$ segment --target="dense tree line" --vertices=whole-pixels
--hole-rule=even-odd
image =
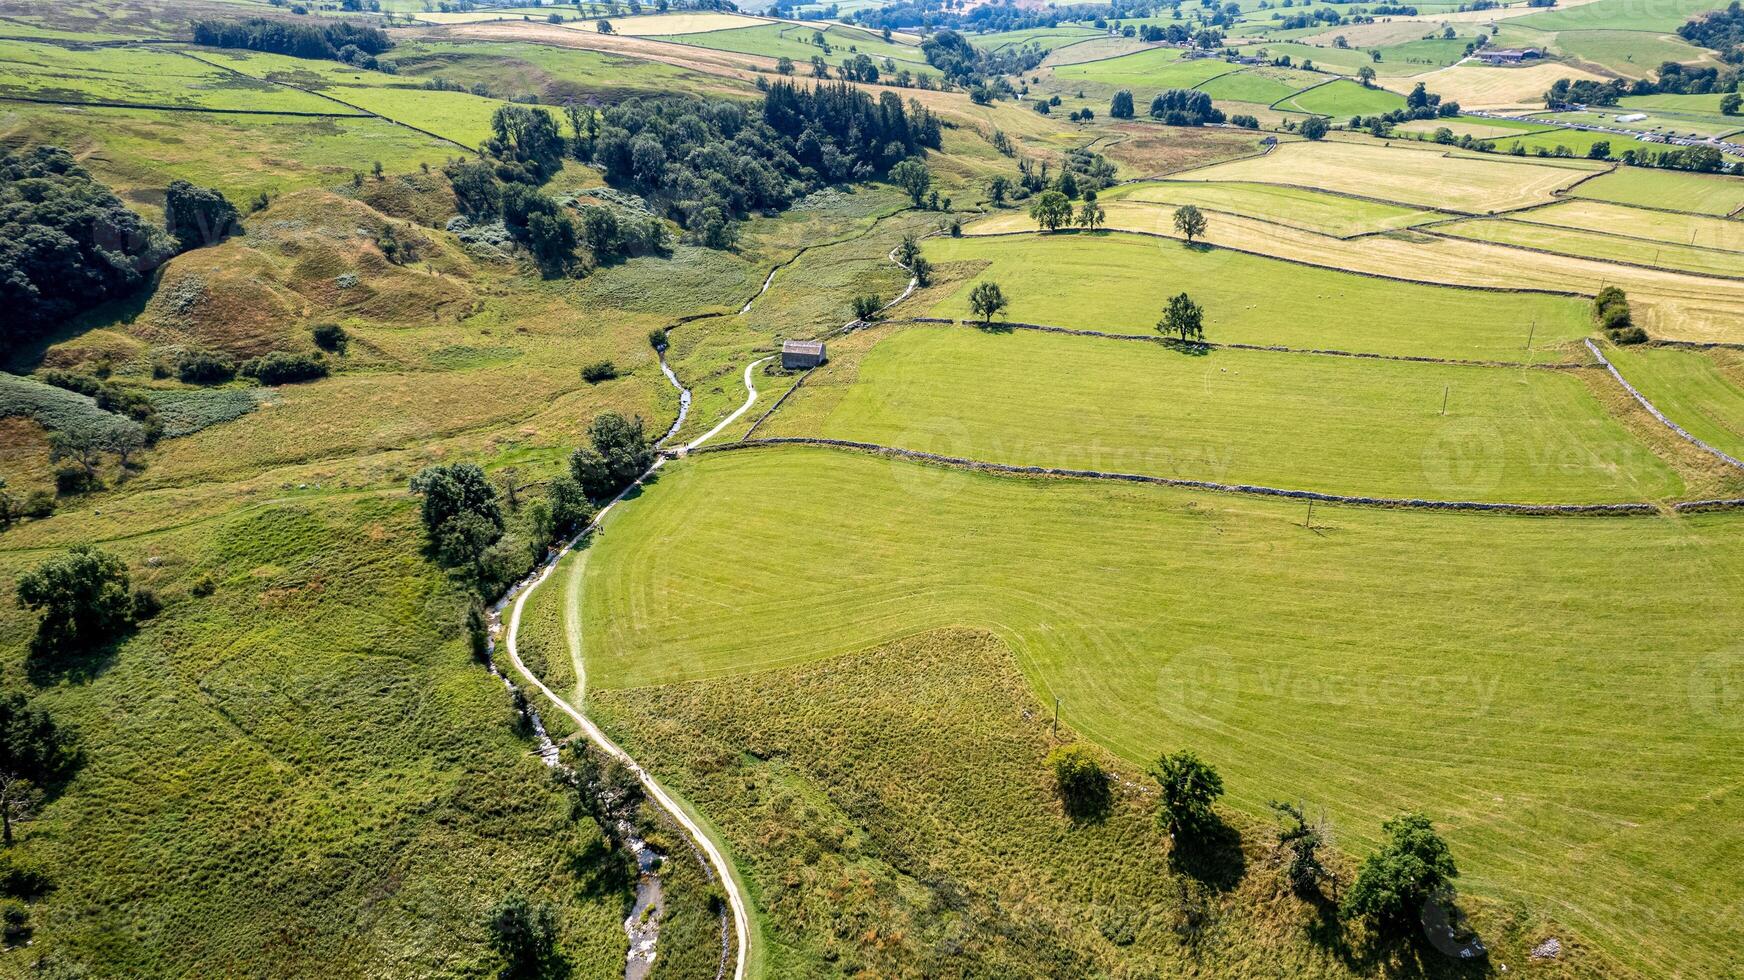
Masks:
[[[302,23],[266,18],[251,18],[245,21],[197,20],[192,25],[194,43],[206,46],[255,50],[312,59],[360,61],[362,56],[376,56],[392,48],[392,42],[383,30],[340,20]],[[348,48],[358,53],[349,58],[341,57]]]
[[[1214,107],[1210,96],[1203,92],[1191,89],[1167,89],[1155,96],[1149,108],[1149,114],[1167,125],[1178,126],[1199,126],[1209,123],[1221,123],[1225,121],[1224,113]]]
[[[1744,63],[1744,7],[1738,0],[1734,0],[1726,8],[1697,16],[1678,28],[1677,33],[1690,43],[1720,52],[1722,60],[1732,64]]]
[[[1616,105],[1622,97],[1659,94],[1704,94],[1735,91],[1739,82],[1739,71],[1733,68],[1701,67],[1686,66],[1675,62],[1664,62],[1653,77],[1632,80],[1558,79],[1544,95],[1547,106],[1554,108],[1570,104],[1593,105]]]
[[[7,313],[0,321],[0,353],[39,335],[72,315],[137,288],[151,270],[175,253],[175,243],[163,231],[145,222],[59,147],[41,146],[0,155],[0,304]]]
[[[995,52],[976,48],[963,35],[947,28],[929,36],[921,45],[926,61],[955,83],[966,87],[981,86],[989,80],[1009,75],[1018,75],[1033,69],[1046,57],[1047,51],[1035,45],[1018,46]]]

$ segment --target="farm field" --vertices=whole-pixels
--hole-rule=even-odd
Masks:
[[[1374,496],[1524,502],[1598,502],[1675,497],[1684,489],[1677,475],[1608,415],[1575,372],[1462,367],[1219,349],[1197,357],[1159,345],[1022,331],[999,334],[964,328],[912,327],[855,339],[847,360],[810,379],[758,433],[767,436],[823,436],[1009,464],[1050,466]],[[1474,451],[1485,455],[1473,465],[1451,464],[1446,454]],[[1267,420],[1294,419],[1286,428]]]
[[[611,22],[615,32],[632,36],[668,36],[707,32],[762,25],[768,22],[758,18],[729,13],[706,11],[689,12],[613,18]]]
[[[875,59],[891,58],[901,67],[917,73],[934,74],[917,47],[884,42],[876,36],[855,29],[824,25],[815,27],[792,24],[766,24],[759,26],[679,35],[668,39],[682,44],[772,58],[789,57],[799,64],[818,54],[834,65],[859,54],[865,54]],[[833,48],[827,55],[811,41],[814,32],[821,32]]]
[[[1239,67],[1217,59],[1180,60],[1181,49],[1158,47],[1108,60],[1055,67],[1052,72],[1055,78],[1067,86],[1081,82],[1104,86],[1111,90],[1128,89],[1134,93],[1135,105],[1141,112],[1156,92],[1170,88],[1192,88],[1218,76],[1238,71]]]
[[[1218,76],[1196,87],[1219,100],[1247,102],[1268,105],[1278,102],[1322,80],[1317,74],[1289,69],[1260,67]]]
[[[1523,67],[1492,67],[1469,63],[1461,64],[1407,77],[1381,74],[1376,82],[1403,95],[1421,81],[1428,91],[1441,95],[1444,100],[1457,102],[1466,109],[1511,110],[1544,108],[1543,95],[1555,81],[1562,78],[1606,81],[1605,77],[1568,64],[1544,63]]]
[[[1667,149],[1666,145],[1615,134],[1562,128],[1557,128],[1526,134],[1505,136],[1487,141],[1497,152],[1512,155],[1516,144],[1524,154],[1536,156],[1541,152],[1555,155],[1559,147],[1576,158],[1586,158],[1595,144],[1604,143],[1608,149],[1608,159],[1618,159],[1627,151],[1643,154],[1661,153]]]
[[[1636,168],[1621,168],[1584,182],[1568,191],[1572,196],[1616,203],[1726,217],[1744,207],[1744,178]]]
[[[1601,165],[1581,165],[1581,170],[1506,160],[1450,156],[1429,149],[1387,148],[1368,143],[1318,142],[1286,142],[1264,156],[1223,163],[1175,176],[1181,180],[1246,181],[1303,186],[1414,205],[1478,212],[1492,212],[1549,201],[1554,193],[1580,181]]]
[[[1080,27],[1061,26],[1053,28],[1036,28],[1012,31],[965,35],[975,47],[991,51],[1033,45],[1048,49],[1056,49],[1073,44],[1107,36],[1106,32]]]
[[[1633,0],[1597,0],[1568,8],[1537,12],[1517,19],[1517,26],[1547,31],[1638,31],[1671,33],[1696,14],[1718,9],[1715,0],[1656,0],[1650,3],[1640,3]]]
[[[963,263],[976,272],[930,312],[936,316],[968,317],[967,295],[976,279],[1000,281],[1011,302],[1009,316],[1014,321],[1118,332],[1151,332],[1169,295],[1191,283],[1194,297],[1206,310],[1206,338],[1213,341],[1435,357],[1514,360],[1524,346],[1529,323],[1536,321],[1536,345],[1548,347],[1586,335],[1590,326],[1585,304],[1572,297],[1525,293],[1511,295],[1400,282],[1349,274],[1220,249],[1191,248],[1178,241],[1117,233],[1092,235],[1014,236],[929,240],[925,252],[936,265]]]
[[[1116,202],[1176,205],[1192,204],[1198,207],[1261,219],[1328,235],[1339,237],[1405,227],[1439,217],[1432,211],[1288,186],[1253,183],[1220,183],[1186,180],[1118,185],[1099,197],[1105,205]]]
[[[1555,35],[1554,46],[1569,56],[1630,77],[1644,77],[1656,71],[1659,65],[1668,61],[1697,64],[1712,60],[1712,53],[1691,44],[1668,30],[1664,33],[1636,30],[1573,29],[1561,31]]]
[[[1342,79],[1326,83],[1296,94],[1281,103],[1278,108],[1338,117],[1383,113],[1405,107],[1404,99],[1395,93],[1383,89],[1367,88],[1356,82]]]
[[[1621,374],[1672,420],[1712,446],[1739,459],[1744,459],[1744,359],[1738,351],[1728,349],[1694,350],[1671,348],[1630,348],[1612,350],[1606,354]]]
[[[291,112],[311,114],[358,114],[308,94],[238,76],[173,53],[139,50],[78,52],[47,44],[0,40],[0,96],[66,103],[113,103],[254,112]]]
[[[1407,229],[1350,238],[1335,238],[1273,222],[1228,215],[1211,216],[1205,242],[1326,269],[1423,282],[1508,290],[1525,289],[1593,294],[1606,285],[1617,285],[1628,293],[1636,321],[1656,337],[1697,341],[1743,343],[1744,292],[1734,281],[1517,249],[1464,239],[1415,233]],[[1179,238],[1172,224],[1172,208],[1113,202],[1106,209],[1107,228]],[[1035,222],[1024,212],[1008,212],[984,218],[968,228],[972,235],[1035,230]]]
[[[1603,111],[1581,111],[1561,113],[1547,113],[1542,118],[1652,132],[1666,135],[1703,138],[1724,135],[1740,128],[1738,119],[1723,117],[1717,113],[1704,114],[1651,109],[1635,110],[1619,110],[1607,108]],[[1633,116],[1646,116],[1626,122],[1620,121]]]
[[[1394,128],[1395,132],[1424,135],[1432,134],[1438,129],[1447,128],[1456,136],[1469,135],[1477,139],[1483,139],[1523,135],[1546,130],[1548,126],[1533,122],[1529,117],[1518,121],[1466,116],[1457,116],[1422,120],[1412,120],[1398,124]]]
[[[1591,200],[1571,199],[1547,207],[1524,210],[1508,214],[1510,220],[1538,223],[1596,231],[1638,239],[1690,246],[1711,250],[1744,253],[1744,225],[1736,221],[1696,215],[1654,211]]]
[[[1708,275],[1744,278],[1744,253],[1720,251],[1676,243],[1648,242],[1601,232],[1549,226],[1501,218],[1460,221],[1434,225],[1432,232],[1521,247],[1540,249],[1565,254]]]
[[[1078,482],[1036,483],[822,450],[784,448],[699,459],[671,469],[595,543],[584,588],[590,689],[605,692],[811,664],[946,625],[988,630],[1008,644],[1044,703],[1059,695],[1064,722],[1136,765],[1173,746],[1193,746],[1223,771],[1235,809],[1257,816],[1269,798],[1324,800],[1341,839],[1364,848],[1382,817],[1412,806],[1431,811],[1462,858],[1462,892],[1528,902],[1637,970],[1674,963],[1699,974],[1726,961],[1713,945],[1679,938],[1729,935],[1735,881],[1706,875],[1699,886],[1670,886],[1727,854],[1731,803],[1689,808],[1727,780],[1716,764],[1730,738],[1728,718],[1691,697],[1690,679],[1735,643],[1737,609],[1711,584],[1740,577],[1734,519],[1725,515],[1643,520],[1535,520],[1317,507],[1321,535],[1305,528],[1300,504]],[[793,525],[793,502],[854,498],[826,520]],[[1655,567],[1656,575],[1621,593],[1602,588],[1620,564]],[[1265,608],[1266,628],[1232,632],[1215,625]],[[1653,654],[1622,654],[1642,628],[1657,636]],[[716,601],[727,567],[739,597],[730,608]],[[974,549],[936,547],[951,538],[975,540]],[[1638,766],[1644,749],[1656,760],[1650,775]]]

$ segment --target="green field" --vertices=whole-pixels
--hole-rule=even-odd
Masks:
[[[1486,141],[1499,152],[1511,154],[1516,144],[1527,154],[1536,155],[1540,149],[1554,154],[1557,147],[1562,147],[1575,157],[1585,158],[1594,144],[1602,142],[1608,145],[1610,159],[1619,159],[1624,152],[1632,150],[1639,154],[1662,153],[1671,148],[1662,143],[1654,143],[1616,134],[1559,128],[1515,136],[1507,136]]]
[[[1543,114],[1532,118],[1598,125],[1677,136],[1694,137],[1721,136],[1740,129],[1740,119],[1719,114],[1655,109],[1620,109],[1608,107],[1601,111],[1575,111]],[[1645,116],[1645,118],[1628,118],[1634,116]]]
[[[565,99],[578,97],[615,98],[636,94],[677,92],[709,97],[750,92],[745,82],[656,62],[642,61],[611,54],[548,44],[468,41],[463,43],[443,42],[401,42],[393,50],[391,59],[401,79],[439,78],[467,86],[481,84],[500,97],[534,94],[547,104],[560,105]]]
[[[1282,102],[1278,108],[1343,118],[1387,112],[1405,107],[1404,97],[1384,89],[1367,87],[1346,78],[1314,87]]]
[[[833,66],[864,53],[877,61],[887,58],[893,59],[898,68],[921,74],[935,74],[916,46],[885,42],[877,36],[855,29],[820,24],[816,27],[785,24],[770,24],[758,26],[673,36],[665,39],[677,43],[771,58],[787,57],[801,65],[814,56],[821,56]],[[815,32],[822,32],[832,48],[827,54],[811,40]]]
[[[1033,44],[1045,49],[1057,49],[1078,42],[1107,36],[1106,32],[1093,29],[1067,26],[1050,28],[1038,28],[992,33],[965,35],[975,47],[993,51]]]
[[[0,96],[73,103],[99,102],[261,112],[292,112],[330,114],[354,114],[356,112],[299,91],[243,77],[167,51],[131,48],[118,50],[84,51],[18,41],[0,41]]]
[[[1568,55],[1632,77],[1642,77],[1657,71],[1659,65],[1668,61],[1694,63],[1712,58],[1712,53],[1693,45],[1672,33],[1649,30],[1621,30],[1577,29],[1563,31],[1555,36],[1555,46]],[[1571,10],[1562,13],[1573,14],[1580,11]]]
[[[1744,459],[1744,358],[1736,351],[1721,349],[1702,351],[1667,348],[1614,348],[1607,355],[1619,372],[1663,412],[1689,432],[1735,458]]]
[[[999,281],[1011,304],[1008,313],[1011,320],[1121,332],[1151,332],[1168,297],[1186,287],[1205,310],[1206,340],[1447,357],[1517,359],[1531,323],[1536,322],[1536,344],[1549,346],[1587,335],[1591,325],[1584,300],[1537,294],[1511,294],[1406,283],[1354,275],[1215,248],[1192,248],[1177,240],[1105,232],[1097,235],[1023,236],[931,240],[926,251],[935,264],[962,263],[975,274],[932,310],[935,316],[969,317],[967,297],[974,281]]]
[[[1621,167],[1615,171],[1583,182],[1569,191],[1572,196],[1624,204],[1721,216],[1729,215],[1744,207],[1744,178],[1695,174],[1648,168]]]
[[[1340,237],[1408,226],[1438,217],[1431,211],[1288,186],[1253,183],[1224,183],[1193,181],[1160,181],[1118,185],[1101,195],[1103,201],[1147,202],[1172,205],[1192,204],[1208,209],[1257,218],[1320,233]]]
[[[912,328],[883,336],[851,365],[817,374],[793,396],[759,434],[823,436],[1018,465],[1037,465],[1305,489],[1337,494],[1527,502],[1605,502],[1677,496],[1683,488],[1677,476],[1604,411],[1581,378],[1572,373],[1447,366],[1228,350],[1193,356],[1156,345],[1016,331],[1004,336],[963,328]]]
[[[989,630],[1010,645],[1044,705],[1059,695],[1065,721],[1125,759],[1140,764],[1161,751],[1189,745],[1221,769],[1235,807],[1255,815],[1274,797],[1325,803],[1342,843],[1359,854],[1373,845],[1378,820],[1405,808],[1424,808],[1445,828],[1464,871],[1461,891],[1518,899],[1639,970],[1709,976],[1729,964],[1739,925],[1725,911],[1741,898],[1737,879],[1705,870],[1735,858],[1739,802],[1727,790],[1735,728],[1718,685],[1735,676],[1740,610],[1721,583],[1744,584],[1736,517],[1536,520],[1318,507],[1310,531],[1301,504],[1079,482],[1041,484],[822,450],[785,449],[702,459],[674,467],[610,523],[591,554],[584,596],[590,688],[609,690],[742,674],[812,662],[948,625]],[[1653,568],[1623,590],[1611,587],[1621,569]],[[853,501],[795,521],[806,502]]]
[[[1054,68],[1054,77],[1067,85],[1082,82],[1133,91],[1136,102],[1147,103],[1155,92],[1171,88],[1192,88],[1215,77],[1237,71],[1239,67],[1214,58],[1181,60],[1179,48],[1153,48],[1108,60],[1061,66]],[[1141,114],[1146,110],[1143,104],[1135,106]]]
[[[1270,105],[1322,80],[1319,75],[1287,69],[1263,67],[1248,69],[1218,76],[1196,86],[1217,100],[1238,101]]]
[[[1564,254],[1717,276],[1744,277],[1744,253],[1715,250],[1676,243],[1648,242],[1601,232],[1551,226],[1499,218],[1456,222],[1434,226],[1433,232],[1478,240],[1539,249]]]
[[[1642,31],[1670,33],[1697,14],[1719,9],[1725,5],[1718,0],[1597,0],[1593,2],[1564,9],[1530,14],[1511,21],[1515,26],[1546,31]]]

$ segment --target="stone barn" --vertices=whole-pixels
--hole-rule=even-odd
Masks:
[[[820,342],[789,340],[783,342],[781,353],[781,364],[784,369],[793,370],[802,370],[814,368],[826,361],[825,343]]]

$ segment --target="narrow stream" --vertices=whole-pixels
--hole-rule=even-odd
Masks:
[[[667,431],[658,442],[664,442],[672,438],[680,429],[686,420],[691,402],[691,391],[682,384],[675,373],[667,363],[664,350],[659,354],[659,364],[660,368],[674,388],[678,390],[680,397],[680,404],[679,411],[675,420]]]

